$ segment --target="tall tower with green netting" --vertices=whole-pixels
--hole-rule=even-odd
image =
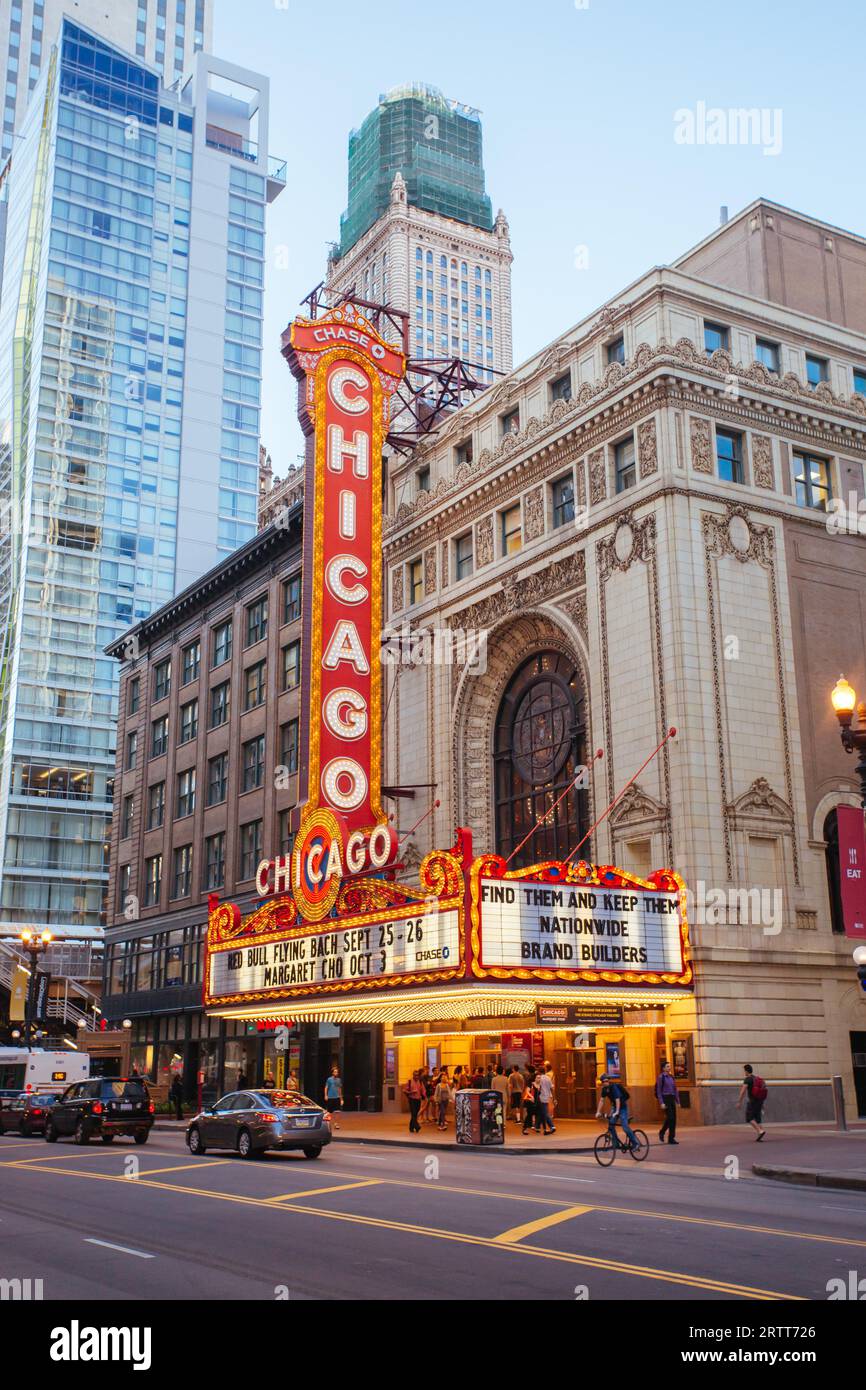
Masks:
[[[349,138],[348,205],[341,219],[339,240],[331,245],[326,276],[328,290],[387,304],[408,314],[410,355],[420,359],[463,359],[485,381],[512,367],[511,288],[511,252],[508,222],[501,209],[495,217],[485,187],[480,113],[476,109],[445,97],[437,88],[412,82],[389,91]]]
[[[409,205],[491,232],[493,225],[491,202],[485,191],[480,112],[444,97],[437,88],[413,82],[396,88],[385,94],[358,130],[352,131],[349,138],[349,175],[348,206],[341,219],[340,253],[342,257],[388,208],[393,177],[399,172],[405,183]]]

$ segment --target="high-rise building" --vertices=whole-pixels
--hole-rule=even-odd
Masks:
[[[268,81],[200,52],[181,90],[167,90],[154,69],[64,18],[0,179],[0,493],[3,519],[0,571],[0,923],[35,923],[61,934],[98,934],[102,920],[115,742],[117,663],[103,654],[107,644],[256,532],[265,207],[284,187],[285,167],[268,160]],[[125,766],[147,757],[146,747],[124,749]]]
[[[0,71],[5,73],[3,120],[0,135],[0,160],[7,156],[43,67],[43,61],[56,40],[64,12],[109,43],[157,68],[165,85],[170,86],[190,70],[195,52],[211,48],[213,21],[213,0],[14,0],[0,8]]]
[[[336,293],[351,290],[366,299],[388,304],[410,314],[410,354],[417,358],[462,357],[482,373],[510,370],[512,365],[511,254],[508,223],[501,210],[495,218],[485,189],[480,112],[445,98],[436,88],[412,83],[388,92],[349,140],[349,196],[339,243],[334,245],[328,264],[327,286]]]

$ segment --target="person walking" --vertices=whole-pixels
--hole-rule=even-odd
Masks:
[[[762,1126],[762,1116],[763,1106],[766,1101],[768,1093],[767,1086],[760,1076],[755,1075],[751,1065],[744,1064],[744,1078],[738,1099],[738,1107],[746,1101],[745,1120],[756,1132],[756,1143],[764,1139],[766,1131]]]
[[[420,1072],[416,1069],[403,1089],[408,1101],[409,1111],[409,1133],[421,1133],[421,1127],[418,1121],[418,1117],[421,1104],[425,1096],[425,1092],[421,1081]]]
[[[608,1121],[613,1127],[620,1123],[629,1142],[638,1151],[642,1146],[628,1124],[628,1103],[630,1099],[630,1094],[624,1085],[617,1079],[606,1073],[601,1076],[602,1086],[601,1096],[610,1102],[610,1110],[608,1114]]]
[[[527,1069],[522,1100],[523,1104],[523,1124],[522,1133],[527,1135],[533,1127],[538,1128],[535,1085],[535,1071],[530,1065]]]
[[[518,1065],[513,1064],[508,1080],[509,1084],[509,1117],[516,1122],[521,1122],[521,1104],[525,1081]]]
[[[338,1067],[334,1064],[324,1086],[324,1096],[326,1109],[335,1114],[341,1112],[343,1107],[343,1084]],[[334,1129],[340,1128],[335,1119],[332,1124]]]
[[[491,1088],[500,1095],[502,1104],[503,1120],[507,1114],[509,1096],[509,1082],[503,1066],[500,1065],[496,1067],[495,1073],[492,1079],[492,1084]]]
[[[660,1072],[656,1082],[655,1093],[660,1106],[665,1113],[663,1122],[659,1132],[659,1140],[664,1143],[666,1133],[670,1144],[679,1144],[676,1138],[677,1118],[677,1110],[680,1103],[678,1089],[669,1064],[666,1060],[662,1062]]]
[[[173,1104],[175,1111],[175,1119],[179,1121],[183,1119],[182,1110],[182,1106],[183,1090],[179,1074],[175,1074],[172,1080],[169,1092],[169,1100]]]
[[[447,1108],[453,1096],[447,1075],[447,1071],[443,1069],[439,1076],[434,1094],[434,1099],[438,1109],[438,1130],[445,1130],[447,1126]]]
[[[248,1082],[247,1076],[245,1071],[242,1067],[238,1072],[236,1086],[236,1090],[239,1091],[246,1089]]]
[[[541,1133],[546,1134],[556,1132],[551,1116],[551,1111],[554,1101],[555,1094],[553,1070],[549,1062],[545,1062],[544,1066],[537,1080],[537,1113],[536,1130],[540,1129]]]

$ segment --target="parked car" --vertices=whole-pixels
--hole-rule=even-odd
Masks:
[[[137,1144],[146,1144],[154,1119],[154,1107],[144,1082],[139,1078],[113,1078],[103,1077],[73,1084],[63,1093],[52,1108],[45,1127],[45,1139],[52,1143],[62,1136],[74,1136],[75,1142],[82,1145],[97,1137],[104,1143],[111,1143],[117,1135],[131,1135]]]
[[[14,1132],[28,1137],[35,1133],[43,1133],[49,1111],[59,1097],[59,1093],[28,1093],[22,1092],[13,1099],[5,1100],[0,1111],[0,1133]]]
[[[283,1150],[300,1149],[306,1159],[318,1159],[324,1146],[331,1142],[331,1116],[320,1106],[299,1092],[272,1089],[230,1093],[192,1118],[187,1128],[186,1139],[192,1155],[204,1154],[208,1148],[236,1150],[243,1158],[258,1157],[268,1149]]]

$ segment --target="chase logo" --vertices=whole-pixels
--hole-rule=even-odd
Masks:
[[[108,1327],[81,1326],[77,1320],[73,1320],[69,1327],[55,1327],[51,1333],[50,1358],[55,1361],[66,1362],[79,1362],[115,1361],[132,1362],[134,1371],[143,1371],[151,1368],[152,1328]]]

